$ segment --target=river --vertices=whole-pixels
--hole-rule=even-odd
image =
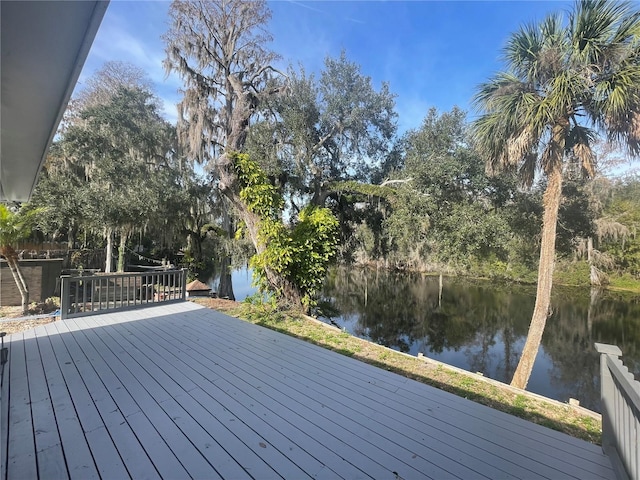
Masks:
[[[454,277],[442,277],[359,269],[337,268],[326,278],[319,314],[320,319],[338,326],[355,335],[415,356],[420,352],[431,358],[508,383],[514,371],[526,337],[535,299],[535,286],[499,283]],[[542,343],[527,390],[565,402],[570,398],[578,399],[583,407],[600,411],[599,358],[593,346],[595,342],[614,344],[621,348],[625,365],[639,378],[640,374],[640,295],[634,294],[556,286],[552,298],[553,314],[548,321]],[[251,286],[251,274],[245,269],[236,271],[232,275],[236,299],[240,301],[255,291]],[[215,290],[216,278],[209,282]]]

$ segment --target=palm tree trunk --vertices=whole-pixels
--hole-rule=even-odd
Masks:
[[[536,298],[533,315],[521,357],[510,385],[517,388],[526,389],[541,342],[547,319],[550,315],[550,304],[555,258],[556,229],[562,190],[562,162],[557,160],[548,175],[548,182],[543,199],[544,212]]]

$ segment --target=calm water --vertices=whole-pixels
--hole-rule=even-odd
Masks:
[[[355,335],[412,355],[421,352],[431,358],[508,383],[515,369],[527,333],[535,298],[535,287],[444,277],[441,285],[438,277],[405,274],[397,275],[386,272],[355,269],[335,269],[325,282],[322,318],[337,325]],[[640,378],[640,295],[609,292],[591,292],[587,289],[556,287],[552,298],[553,315],[548,321],[540,350],[527,390],[566,402],[570,398],[577,398],[584,407],[599,410],[599,358],[593,346],[595,342],[615,344],[623,350],[623,362]],[[250,272],[243,270],[233,273],[235,298],[240,301],[252,293]]]

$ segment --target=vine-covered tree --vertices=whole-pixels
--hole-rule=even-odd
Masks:
[[[604,134],[609,141],[627,150],[632,156],[640,153],[640,14],[633,4],[600,0],[578,0],[569,14],[566,24],[562,15],[551,15],[538,24],[528,24],[510,37],[504,53],[508,71],[500,73],[478,88],[474,103],[482,113],[474,125],[475,136],[478,146],[486,158],[488,170],[518,169],[524,185],[531,186],[538,171],[545,175],[547,184],[543,199],[544,210],[536,301],[527,340],[512,382],[517,388],[526,388],[550,310],[550,303],[555,257],[556,229],[562,193],[563,170],[569,159],[577,159],[587,177],[593,175],[596,161],[592,146],[599,133]]]

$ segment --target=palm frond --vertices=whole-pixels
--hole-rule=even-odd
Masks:
[[[606,50],[606,46],[611,44],[617,33],[620,25],[628,16],[630,12],[629,4],[622,2],[614,2],[606,0],[578,0],[569,18],[569,31],[573,47],[573,53],[583,63],[598,65],[602,65]]]
[[[596,167],[596,157],[591,146],[596,140],[596,135],[594,131],[586,127],[579,125],[574,125],[568,134],[565,148],[567,155],[573,155],[579,161],[583,175],[587,178],[591,178],[595,175]]]
[[[640,108],[636,107],[636,109],[628,112],[624,118],[619,118],[607,122],[608,129],[607,136],[609,142],[617,146],[626,150],[631,156],[640,156]]]
[[[530,152],[525,158],[520,167],[518,172],[521,183],[523,187],[528,188],[532,186],[535,179],[535,175],[538,168],[538,157],[537,152]]]
[[[537,77],[538,57],[543,47],[542,39],[540,30],[536,24],[531,23],[522,26],[519,31],[512,35],[504,49],[503,56],[510,69],[514,71],[518,78],[530,80]]]
[[[582,143],[579,143],[573,146],[573,153],[580,163],[582,170],[583,176],[587,178],[592,178],[595,176],[596,168],[596,157],[593,151],[590,146]]]
[[[474,143],[481,156],[485,158],[487,173],[493,175],[504,169],[508,164],[505,131],[505,126],[500,114],[493,113],[489,113],[482,116],[475,121],[472,127],[471,132]]]
[[[565,25],[561,16],[551,15],[538,24],[526,24],[511,36],[503,53],[508,69],[478,87],[473,102],[480,115],[472,127],[476,144],[487,160],[487,170],[493,172],[518,166],[524,185],[531,184],[538,168],[547,173],[570,157],[579,161],[585,174],[594,175],[596,160],[591,148],[597,133],[605,134],[610,142],[623,146],[633,155],[640,155],[640,12],[635,4],[608,0],[577,0]]]
[[[487,82],[480,85],[472,100],[473,104],[477,110],[486,111],[494,111],[500,108],[504,98],[512,96],[517,96],[524,92],[530,91],[532,89],[513,73],[505,72],[501,72]]]
[[[534,150],[537,143],[537,138],[535,138],[530,127],[525,127],[519,134],[510,136],[507,140],[506,144],[507,154],[507,162],[512,165],[517,165],[523,161],[527,156],[530,153]]]

